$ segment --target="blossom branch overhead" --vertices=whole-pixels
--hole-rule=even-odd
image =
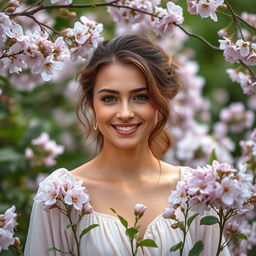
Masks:
[[[223,51],[226,62],[236,63],[248,71],[239,70],[243,78],[234,80],[240,84],[245,94],[251,94],[256,92],[256,77],[254,71],[250,66],[256,66],[256,45],[245,39],[240,24],[241,21],[255,31],[256,26],[252,25],[237,14],[227,0],[211,0],[207,1],[201,0],[197,1],[193,0],[187,0],[187,8],[189,13],[193,15],[199,15],[203,18],[210,18],[217,23],[218,19],[216,12],[222,9],[226,12],[224,14],[229,16],[233,21],[235,33],[240,32],[237,42],[234,42],[233,36],[229,40],[227,32],[219,34],[231,42],[225,46],[221,41],[219,47],[214,45],[201,35],[195,34],[190,32],[182,25],[184,20],[182,7],[172,2],[168,2],[165,8],[161,7],[160,0],[149,0],[145,1],[137,0],[124,0],[126,1],[115,0],[92,4],[73,4],[71,0],[51,0],[51,5],[43,5],[43,1],[40,0],[23,11],[16,12],[15,6],[11,8],[11,11],[7,12],[11,7],[5,8],[5,12],[0,13],[0,17],[4,15],[3,20],[9,18],[9,23],[14,23],[11,19],[21,16],[25,16],[34,20],[44,32],[48,29],[63,38],[63,41],[66,46],[68,54],[74,62],[78,58],[89,59],[94,49],[103,38],[100,35],[103,29],[102,23],[97,25],[93,20],[86,24],[82,22],[82,25],[76,22],[72,32],[71,29],[66,29],[63,33],[55,30],[52,27],[38,21],[33,15],[43,10],[59,9],[63,8],[68,9],[107,7],[108,11],[116,22],[135,24],[144,23],[144,17],[150,17],[152,29],[157,35],[170,34],[177,28],[181,30],[188,36],[199,40],[211,48],[217,51]],[[17,44],[13,44],[10,48],[11,51],[1,57],[5,67],[12,73],[19,73],[25,68],[29,67],[22,57],[13,50],[17,48]],[[52,57],[46,56],[50,61],[46,61],[47,71],[43,73],[43,80],[49,81],[54,73],[61,69],[64,59],[58,63],[53,63]],[[88,23],[94,23],[98,40],[94,40],[93,47],[89,47],[88,54],[86,46],[92,37],[85,35],[89,35]],[[13,28],[9,28],[3,37],[5,41],[9,39],[11,33],[7,33]],[[10,3],[17,3],[17,0],[11,0]],[[20,32],[19,37],[27,36]],[[51,34],[47,32],[52,42]],[[82,40],[77,37],[82,34]],[[20,55],[26,55],[25,52]],[[15,38],[12,34],[11,38]],[[66,48],[63,45],[62,49]],[[68,32],[68,35],[64,33]]]

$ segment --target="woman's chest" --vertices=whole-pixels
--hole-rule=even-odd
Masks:
[[[115,213],[111,209],[111,208],[115,210],[118,214],[125,218],[128,222],[129,226],[133,226],[135,222],[134,208],[136,204],[142,204],[147,207],[143,215],[139,221],[138,225],[140,226],[139,231],[142,237],[147,229],[147,228],[154,219],[163,213],[164,209],[168,204],[167,200],[169,192],[156,190],[154,191],[147,190],[143,191],[130,192],[120,190],[115,192],[108,189],[103,191],[98,190],[93,191],[93,193],[90,193],[91,197],[91,203],[95,211],[100,213],[107,214],[112,216],[117,217]]]

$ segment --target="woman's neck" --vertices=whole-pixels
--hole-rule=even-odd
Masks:
[[[157,173],[155,169],[159,169],[159,162],[154,156],[149,147],[141,147],[130,149],[126,149],[103,147],[103,149],[99,155],[93,160],[94,164],[100,167],[101,175],[106,178],[112,180],[117,180],[130,183],[137,181],[142,180],[148,176],[151,176]]]

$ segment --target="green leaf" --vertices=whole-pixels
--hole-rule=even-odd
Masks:
[[[189,218],[187,222],[188,224],[188,228],[189,228],[194,219],[200,214],[197,214],[199,213],[195,214]]]
[[[117,215],[120,221],[125,228],[129,227],[128,226],[128,222],[122,217],[123,216]]]
[[[239,238],[245,240],[247,240],[247,236],[245,234],[241,233],[235,233],[232,235],[232,239],[235,238]]]
[[[98,224],[93,224],[83,230],[80,235],[79,237],[80,239],[87,233],[92,229],[100,225]]]
[[[125,228],[129,227],[128,226],[128,223],[126,219],[123,217],[117,214],[117,212],[112,208],[110,208],[117,216],[120,221]]]
[[[216,160],[217,160],[217,158],[216,154],[215,149],[213,149],[210,155],[209,160],[209,164],[212,165],[213,161]]]
[[[134,236],[138,233],[138,229],[137,229],[133,227],[126,229],[126,233],[129,237],[133,237]]]
[[[115,213],[117,215],[118,215],[116,211],[112,208],[110,208],[111,212],[112,210],[114,214]]]
[[[182,247],[183,244],[184,243],[180,242],[176,244],[170,248],[171,253],[172,252],[176,251]]]
[[[155,242],[156,241],[154,241],[150,239],[146,239],[144,240],[137,244],[139,245],[137,245],[138,247],[141,246],[149,247],[153,247],[157,248],[158,247]]]
[[[199,256],[202,251],[203,251],[204,247],[204,245],[202,241],[197,241],[193,247],[189,252],[189,255],[187,256]]]
[[[11,147],[7,147],[5,148],[0,150],[0,162],[15,162],[20,160],[25,157],[22,156],[24,155],[22,155],[16,151],[12,148]]]
[[[212,225],[218,223],[219,223],[219,221],[217,217],[213,216],[207,216],[203,217],[200,221],[200,225]]]

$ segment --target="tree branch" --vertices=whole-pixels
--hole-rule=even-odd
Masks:
[[[113,4],[114,4],[120,1],[121,0],[113,0],[113,1],[105,3],[89,4],[74,4],[64,5],[66,4],[58,5],[41,5],[38,7],[30,11],[25,11],[27,10],[17,13],[9,14],[10,17],[22,16],[33,15],[38,12],[42,10],[51,9],[68,8],[93,8],[103,6],[113,6]]]
[[[204,38],[202,36],[188,32],[185,28],[179,25],[174,23],[174,25],[181,29],[183,32],[191,37],[193,37],[201,41],[211,48],[217,51],[222,51],[222,50],[212,44]]]

